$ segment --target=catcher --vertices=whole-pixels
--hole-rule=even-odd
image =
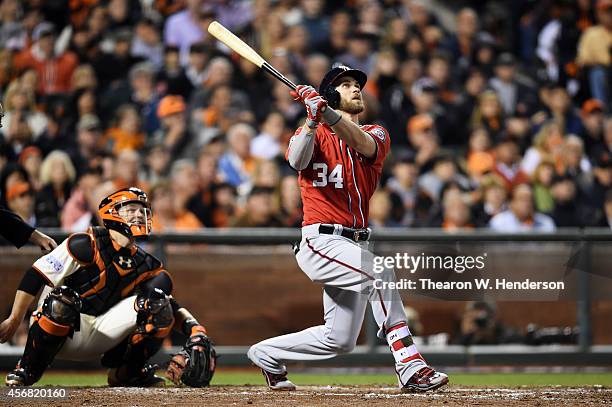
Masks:
[[[45,286],[40,298],[38,310],[34,312],[23,355],[15,369],[6,376],[6,386],[28,386],[37,382],[51,362],[56,358],[79,361],[100,358],[104,366],[109,368],[108,381],[109,386],[150,387],[164,385],[164,379],[155,375],[156,366],[146,363],[160,348],[163,340],[174,328],[189,337],[181,352],[173,356],[166,374],[174,383],[197,387],[208,386],[215,370],[216,354],[204,327],[171,296],[173,285],[170,275],[159,260],[147,253],[135,244],[136,239],[145,238],[151,233],[151,210],[146,194],[138,188],[127,188],[116,192],[103,199],[99,206],[99,214],[105,227],[93,227],[86,233],[74,233],[50,253],[38,259],[25,274],[18,288],[10,317],[0,324],[0,343],[11,338],[40,289]]]

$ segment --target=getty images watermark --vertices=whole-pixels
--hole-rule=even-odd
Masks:
[[[483,253],[479,255],[427,255],[423,252],[418,255],[403,253],[397,253],[391,256],[373,256],[373,270],[375,274],[373,283],[374,289],[391,289],[425,291],[473,291],[494,290],[498,291],[509,290],[565,290],[565,281],[550,281],[527,278],[518,280],[499,276],[486,276],[488,253]],[[383,276],[383,272],[393,269],[398,276],[408,273],[408,277],[391,280]]]

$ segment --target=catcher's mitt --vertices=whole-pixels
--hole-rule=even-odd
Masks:
[[[178,385],[183,384],[192,387],[204,387],[208,386],[214,374],[216,366],[216,353],[212,343],[208,337],[201,332],[190,337],[181,351],[173,356],[167,369],[166,376],[173,382]]]

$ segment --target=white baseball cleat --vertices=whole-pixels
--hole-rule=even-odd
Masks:
[[[448,376],[444,373],[438,372],[427,366],[417,371],[402,388],[402,392],[423,392],[437,389],[445,385],[449,382]]]
[[[296,386],[289,380],[287,378],[287,372],[280,374],[275,374],[267,371],[261,368],[262,373],[266,380],[268,386],[271,390],[280,391],[291,391],[296,390]]]

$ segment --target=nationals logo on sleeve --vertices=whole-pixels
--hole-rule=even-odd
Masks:
[[[385,132],[382,128],[378,127],[376,127],[370,130],[371,135],[372,134],[382,141],[385,141],[385,136],[386,138]]]

